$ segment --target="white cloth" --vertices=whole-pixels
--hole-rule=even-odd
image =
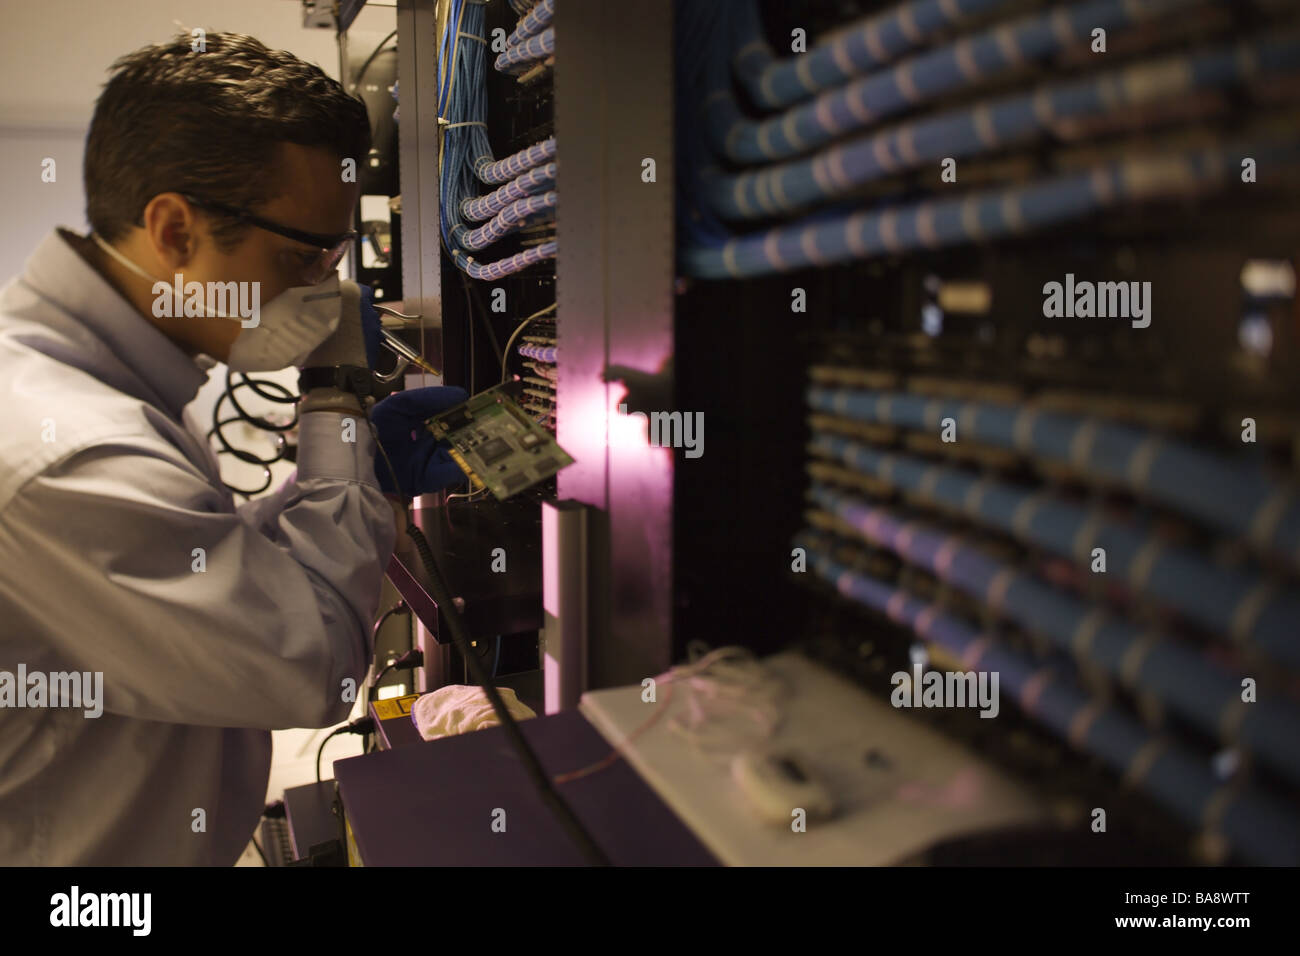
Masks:
[[[448,685],[418,698],[411,707],[411,717],[423,739],[430,740],[499,725],[499,721],[490,701],[481,687],[468,685]],[[538,716],[533,710],[518,700],[514,690],[506,687],[498,687],[499,692],[508,712],[518,721]]]
[[[46,237],[0,300],[0,671],[103,672],[103,716],[88,719],[80,709],[0,709],[0,865],[233,865],[256,827],[268,785],[272,729],[327,726],[345,720],[354,705],[342,698],[345,678],[361,683],[372,654],[370,628],[395,536],[392,513],[373,476],[373,442],[366,427],[355,428],[355,442],[340,441],[342,414],[321,411],[302,416],[297,474],[273,495],[238,506],[221,484],[217,461],[204,439],[186,428],[182,412],[208,373],[136,312],[59,232]],[[201,547],[206,570],[195,570]]]

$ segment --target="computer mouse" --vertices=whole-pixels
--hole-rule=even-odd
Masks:
[[[795,809],[802,809],[809,820],[830,818],[834,812],[834,802],[826,786],[819,778],[806,757],[794,749],[745,751],[732,759],[732,775],[754,813],[771,825],[790,824]]]

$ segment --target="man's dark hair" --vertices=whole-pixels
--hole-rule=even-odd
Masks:
[[[114,62],[111,76],[97,102],[86,143],[84,170],[88,220],[94,232],[111,242],[142,221],[143,209],[156,194],[175,191],[250,209],[279,195],[277,151],[280,142],[328,148],[341,159],[353,158],[361,168],[369,151],[371,134],[365,105],[318,68],[284,51],[272,51],[251,36],[229,33],[208,33],[204,52],[193,52],[190,34],[140,49]],[[225,252],[235,248],[248,226],[232,218],[211,213],[215,243]]]

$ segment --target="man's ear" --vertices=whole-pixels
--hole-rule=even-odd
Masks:
[[[149,201],[142,213],[142,222],[147,244],[155,257],[168,273],[180,272],[192,261],[197,250],[197,211],[178,192],[159,193]]]

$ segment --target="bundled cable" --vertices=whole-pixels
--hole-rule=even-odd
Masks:
[[[815,216],[800,222],[741,238],[725,239],[715,246],[696,244],[682,255],[686,272],[705,278],[738,278],[824,265],[1013,236],[1079,219],[1120,203],[1196,195],[1235,182],[1243,157],[1289,165],[1300,161],[1300,141],[1286,140],[1249,142],[1117,160],[1077,172],[1042,178],[1023,186],[994,188],[943,201],[930,200],[881,210]]]
[[[1300,643],[1294,638],[1295,622],[1300,620],[1300,592],[1267,579],[1257,568],[1222,566],[1195,549],[1164,539],[1151,520],[1114,518],[1098,505],[1086,507],[1040,488],[984,477],[967,469],[936,464],[912,455],[879,450],[827,431],[815,431],[809,450],[880,481],[942,511],[961,514],[980,525],[1009,534],[1025,544],[1040,547],[1085,567],[1091,563],[1093,549],[1100,547],[1107,558],[1108,572],[1138,591],[1145,592],[1210,631],[1300,668]]]
[[[764,109],[779,109],[835,87],[860,74],[880,68],[925,43],[943,31],[976,16],[1007,4],[1009,0],[909,0],[892,9],[840,29],[812,49],[781,62],[775,59],[769,46],[762,39],[754,5],[744,4],[747,19],[745,29],[746,41],[735,55],[735,71],[752,101]]]
[[[552,346],[546,347],[526,343],[518,346],[517,351],[519,355],[545,362],[552,363],[556,362],[556,348]]]
[[[1293,808],[1259,786],[1217,779],[1206,755],[1146,728],[1119,705],[1093,700],[1066,674],[1060,673],[976,630],[940,606],[926,603],[907,591],[859,571],[835,559],[825,538],[805,531],[795,542],[807,550],[813,570],[848,599],[879,611],[962,660],[966,668],[996,672],[1024,712],[1085,753],[1100,757],[1111,769],[1170,808],[1189,825],[1221,832],[1231,845],[1258,864],[1300,866],[1300,822]]]
[[[1145,24],[1205,5],[1205,0],[1093,0],[1051,7],[950,39],[948,29],[994,11],[997,3],[911,0],[833,35],[808,53],[777,63],[762,40],[756,3],[710,4],[678,0],[677,217],[682,272],[704,278],[739,278],[1010,237],[1076,220],[1121,203],[1197,194],[1231,184],[1233,169],[1258,145],[1270,163],[1289,164],[1300,160],[1300,136],[1225,133],[1194,150],[1182,142],[1161,154],[1131,156],[1087,170],[1009,183],[938,202],[913,195],[907,204],[846,205],[867,184],[938,161],[990,156],[1009,147],[1023,147],[1154,105],[1172,113],[1208,94],[1275,86],[1300,73],[1300,37],[1293,29],[1236,43],[996,97],[830,145],[833,141],[954,94],[964,94],[1072,50],[1085,49],[1096,30],[1136,34]],[[738,236],[731,222],[777,218],[778,224],[762,232]],[[739,81],[757,109],[784,110],[762,118],[745,114],[734,92]],[[794,212],[800,221],[778,223]]]
[[[1247,540],[1260,551],[1276,555],[1300,570],[1300,490],[1254,461],[1227,458],[1156,433],[1127,425],[1022,406],[932,398],[905,393],[814,387],[807,392],[811,408],[866,422],[924,430],[947,416],[962,423],[968,439],[1071,466],[1092,479],[1116,485],[1186,513],[1213,528]]]
[[[553,161],[545,165],[526,172],[488,195],[462,201],[462,213],[465,218],[477,221],[489,219],[515,201],[546,190],[553,187],[558,167]]]
[[[716,152],[740,163],[762,163],[794,156],[825,144],[848,131],[871,127],[884,119],[959,90],[970,89],[1029,63],[1042,62],[1076,45],[1087,43],[1094,29],[1118,30],[1201,3],[1205,0],[1094,0],[1024,17],[903,62],[893,69],[874,73],[818,96],[814,101],[757,123],[738,113],[734,100],[722,87],[714,87],[703,103],[705,128],[711,132]]]
[[[555,30],[551,26],[536,36],[531,37],[516,45],[509,47],[496,57],[495,68],[503,72],[518,73],[529,69],[538,61],[545,59],[554,53],[555,45]]]
[[[892,550],[902,558],[921,567],[1029,631],[1043,634],[1060,650],[1071,653],[1138,692],[1153,695],[1213,738],[1230,726],[1239,742],[1292,780],[1300,783],[1300,737],[1293,732],[1300,724],[1300,709],[1282,699],[1264,699],[1246,706],[1241,699],[1241,676],[1229,673],[1179,641],[1158,639],[1131,621],[1107,613],[1103,607],[1062,592],[1043,579],[924,521],[905,520],[900,514],[825,487],[815,486],[811,497],[872,544]]]
[[[556,255],[556,242],[546,242],[495,262],[479,262],[473,255],[514,230],[554,218],[554,191],[544,192],[542,176],[526,178],[522,175],[554,158],[555,146],[553,138],[499,162],[493,158],[487,132],[485,14],[483,4],[465,0],[445,0],[439,80],[439,141],[440,227],[445,247],[456,266],[473,278],[493,281]],[[478,196],[478,182],[507,185],[486,198]],[[486,225],[473,229],[464,220],[482,216],[492,216]]]
[[[472,250],[482,249],[508,234],[524,226],[541,221],[551,221],[554,217],[554,211],[557,201],[557,193],[553,189],[540,195],[527,197],[514,202],[497,213],[490,222],[476,229],[471,229],[458,225],[452,235],[458,246]]]
[[[990,154],[1052,134],[1068,125],[1195,93],[1228,88],[1247,81],[1282,81],[1286,75],[1300,72],[1300,34],[1266,35],[1208,52],[1143,63],[1073,83],[1051,85],[910,122],[887,131],[845,142],[806,159],[728,175],[706,172],[708,201],[724,219],[754,219],[795,211],[814,202],[839,198],[874,180],[948,158],[960,159]]]
[[[489,153],[481,154],[474,164],[474,171],[479,179],[488,184],[506,183],[528,170],[535,168],[555,158],[557,151],[556,139],[551,137],[501,160],[495,162]]]
[[[533,36],[538,34],[551,23],[554,14],[555,0],[543,0],[520,19],[516,28],[507,38],[506,42],[507,48],[518,45]]]

